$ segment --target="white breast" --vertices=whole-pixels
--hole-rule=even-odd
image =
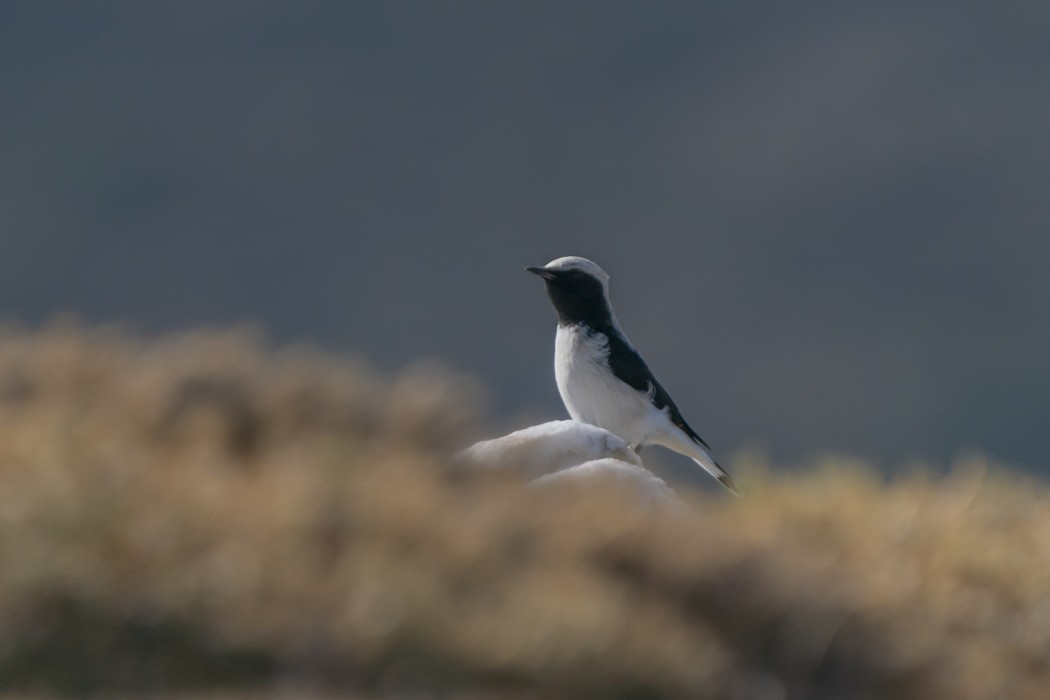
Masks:
[[[607,358],[608,352],[607,342],[603,334],[589,333],[577,326],[559,325],[556,336],[555,351],[555,376],[561,397],[571,417],[576,420],[599,426],[621,437],[634,447],[644,444],[652,432],[653,415],[656,411],[645,394],[634,389],[614,376],[608,366]]]

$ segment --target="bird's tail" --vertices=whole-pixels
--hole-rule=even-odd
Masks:
[[[743,495],[743,492],[726,470],[722,469],[721,465],[714,461],[709,453],[706,460],[699,460],[694,457],[693,462],[708,470],[708,472],[733,494],[738,498]]]
[[[725,470],[712,459],[713,469],[698,460],[693,460],[697,462],[713,475],[736,497],[741,497],[744,495],[742,490],[736,485],[734,481]]]
[[[725,470],[710,454],[704,447],[685,435],[676,433],[668,436],[663,440],[652,440],[655,442],[691,458],[727,488],[733,495],[738,497],[743,496],[743,492]]]

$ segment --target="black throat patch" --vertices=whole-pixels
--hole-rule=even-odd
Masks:
[[[602,283],[594,277],[579,271],[574,270],[558,273],[555,277],[545,280],[548,294],[562,324],[583,324],[595,329],[608,327],[611,323],[611,310],[603,292]]]

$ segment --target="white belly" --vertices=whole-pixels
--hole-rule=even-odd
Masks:
[[[636,390],[613,376],[606,361],[607,349],[602,336],[589,335],[574,326],[559,326],[556,337],[555,352],[555,374],[560,395],[571,417],[576,420],[599,426],[619,436],[635,448],[643,445],[653,433],[653,421],[659,413],[651,404],[646,394]]]

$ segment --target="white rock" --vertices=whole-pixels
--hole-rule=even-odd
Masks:
[[[665,482],[649,471],[636,464],[613,458],[602,458],[542,476],[530,482],[529,486],[533,488],[557,488],[566,487],[579,488],[583,487],[590,488],[611,485],[629,490],[637,499],[640,505],[648,509],[664,511],[671,510],[684,510],[685,506],[670,487]]]
[[[532,479],[591,461],[610,458],[634,465],[641,465],[641,460],[623,439],[597,426],[571,420],[563,420],[545,423],[516,431],[502,437],[476,443],[456,456],[462,461],[485,468],[512,468],[520,470],[525,478]]]

